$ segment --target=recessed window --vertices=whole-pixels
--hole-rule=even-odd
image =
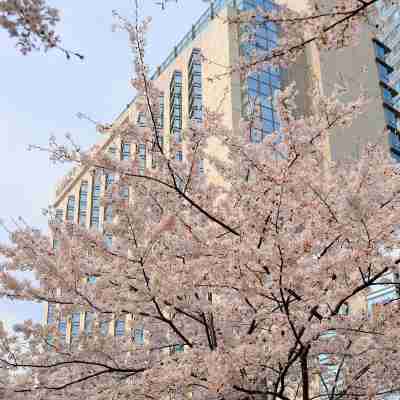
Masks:
[[[179,71],[174,71],[170,84],[170,123],[171,133],[177,143],[180,143],[181,139],[182,119],[182,73]]]
[[[86,181],[82,181],[80,189],[79,198],[79,211],[78,215],[79,223],[80,225],[85,226],[86,224],[87,208],[88,192],[88,182]]]
[[[189,74],[188,78],[189,84],[189,118],[196,120],[201,123],[202,119],[202,78],[201,57],[201,53],[199,49],[193,49],[189,62]]]
[[[74,220],[75,206],[75,197],[72,195],[68,197],[67,204],[66,220],[68,221],[72,221]]]

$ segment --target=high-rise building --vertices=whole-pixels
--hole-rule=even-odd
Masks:
[[[398,155],[393,137],[397,137],[397,113],[393,99],[398,93],[392,86],[390,76],[393,70],[386,62],[391,50],[384,40],[377,37],[370,27],[365,26],[359,45],[354,48],[321,53],[312,45],[307,46],[294,65],[285,70],[269,67],[253,73],[244,80],[239,73],[228,73],[229,67],[238,63],[240,58],[246,58],[254,51],[265,52],[277,46],[279,30],[276,24],[269,22],[256,28],[254,41],[250,44],[246,39],[248,26],[225,23],[228,18],[247,10],[254,10],[256,6],[269,10],[279,6],[269,0],[216,0],[207,10],[173,49],[166,59],[155,71],[152,80],[161,93],[157,132],[161,144],[168,155],[171,143],[175,144],[176,153],[169,156],[181,162],[185,156],[184,145],[186,128],[190,119],[202,121],[204,107],[222,112],[224,124],[236,134],[240,134],[239,124],[242,117],[246,117],[257,101],[260,112],[260,124],[251,131],[249,140],[260,143],[265,136],[280,129],[280,121],[272,100],[274,92],[294,80],[299,92],[296,101],[301,112],[306,114],[312,110],[313,102],[309,94],[312,87],[317,84],[323,92],[329,93],[340,77],[350,83],[350,96],[360,94],[360,84],[366,89],[371,100],[364,115],[358,118],[349,130],[335,129],[327,146],[327,155],[336,161],[346,157],[359,157],[361,145],[369,141],[376,142],[386,126],[390,129],[390,149],[393,155]],[[84,167],[73,170],[56,189],[55,207],[56,217],[104,232],[106,243],[111,244],[112,238],[104,229],[104,223],[113,219],[112,209],[103,206],[100,200],[114,180],[113,174],[103,174],[91,168]],[[140,174],[157,167],[157,153],[143,144],[134,145],[115,135],[111,135],[99,145],[99,151],[106,152],[112,157],[136,163]],[[75,313],[59,323],[60,332],[69,343],[80,330],[92,329],[93,314],[87,313]],[[128,121],[144,124],[143,114],[136,98],[118,117],[112,125],[119,126]],[[128,334],[126,323],[119,319],[111,325],[104,323],[104,334],[117,335]],[[305,6],[305,0],[279,0],[295,10]],[[49,324],[54,318],[54,306],[48,305],[45,312],[45,319]],[[144,339],[143,327],[135,327],[133,336],[141,344]],[[197,172],[211,174],[208,164],[200,164]],[[129,200],[131,190],[127,186],[123,195]],[[218,147],[211,144],[208,151],[218,151]]]

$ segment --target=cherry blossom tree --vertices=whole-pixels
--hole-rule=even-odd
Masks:
[[[294,101],[296,87],[292,84],[275,95],[282,128],[256,145],[250,141],[250,130],[258,123],[257,114],[241,122],[241,135],[235,135],[222,124],[222,115],[214,110],[204,110],[203,122],[191,122],[185,133],[185,161],[177,162],[171,156],[178,145],[172,137],[168,153],[162,144],[158,127],[160,93],[149,78],[144,58],[145,39],[149,21],[131,23],[118,16],[119,25],[128,31],[134,58],[133,85],[143,105],[146,124],[98,125],[99,132],[139,144],[144,143],[153,149],[158,167],[141,173],[137,162],[117,161],[97,149],[85,153],[75,145],[59,145],[53,137],[47,150],[55,161],[70,162],[100,173],[114,173],[117,178],[102,199],[104,207],[112,206],[113,218],[103,229],[114,237],[111,247],[99,232],[53,218],[49,226],[50,236],[33,229],[22,222],[10,233],[11,245],[0,245],[0,253],[6,260],[1,278],[1,295],[10,299],[43,302],[59,306],[54,323],[44,326],[27,321],[10,333],[0,328],[0,395],[8,399],[156,399],[190,397],[203,399],[313,399],[320,398],[369,399],[400,392],[399,349],[399,306],[396,298],[372,316],[358,304],[364,303],[369,291],[377,285],[394,284],[387,278],[397,273],[400,260],[393,256],[398,245],[399,170],[377,142],[366,146],[361,159],[334,164],[326,157],[326,142],[335,127],[350,128],[353,120],[362,113],[367,100],[362,93],[356,100],[345,102],[347,87],[338,85],[329,96],[313,88],[313,113],[301,116]],[[353,44],[375,1],[335,1],[328,14],[321,8],[296,13],[284,8],[274,14],[265,13],[265,19],[278,19],[287,36],[273,53],[231,67],[246,73],[265,63],[289,64],[310,40],[326,51]],[[78,311],[92,316],[91,325],[69,345],[64,345],[57,325],[60,318]],[[103,326],[127,318],[130,328],[145,327],[145,341],[139,344],[134,334],[117,337],[104,336]],[[40,285],[15,278],[14,271],[32,271]],[[212,155],[207,144],[218,142],[224,156]],[[230,23],[258,23],[248,15]],[[198,165],[206,160],[206,174],[201,174]],[[129,186],[131,199],[123,195]]]

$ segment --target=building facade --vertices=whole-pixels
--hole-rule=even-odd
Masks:
[[[272,100],[275,91],[295,79],[299,92],[296,101],[301,112],[306,114],[312,110],[312,100],[309,95],[311,87],[317,83],[325,94],[329,94],[340,76],[350,83],[350,94],[359,94],[361,84],[371,99],[366,113],[355,121],[351,129],[334,131],[327,146],[327,156],[334,160],[359,157],[362,145],[369,141],[376,142],[385,128],[389,129],[388,147],[395,158],[400,159],[400,144],[398,130],[396,102],[397,90],[392,84],[391,75],[396,73],[395,67],[388,64],[396,59],[385,38],[377,37],[367,25],[358,47],[321,54],[313,45],[308,46],[295,64],[286,70],[268,67],[253,73],[243,80],[238,73],[226,73],[228,67],[237,64],[240,58],[250,57],[254,51],[264,53],[277,46],[279,33],[276,25],[269,23],[259,27],[255,33],[255,40],[251,43],[244,39],[249,32],[233,24],[225,23],[226,19],[246,10],[254,10],[257,5],[271,11],[278,6],[270,0],[216,0],[199,19],[158,68],[152,77],[153,82],[162,94],[160,101],[160,112],[158,124],[160,142],[167,153],[173,147],[176,154],[169,154],[178,161],[184,160],[185,130],[190,119],[202,121],[204,108],[221,111],[224,124],[235,134],[240,134],[240,120],[251,112],[257,102],[260,113],[260,124],[251,131],[249,140],[256,143],[261,142],[265,136],[280,129],[280,121]],[[104,231],[104,223],[112,221],[112,210],[103,206],[100,200],[113,182],[114,177],[109,174],[102,174],[88,168],[80,168],[73,171],[58,187],[54,204],[57,218],[75,223],[104,233],[106,241],[111,244],[113,238]],[[111,135],[100,144],[99,150],[121,160],[137,162],[141,174],[156,166],[156,154],[144,144],[125,143],[119,136]],[[92,322],[93,316],[89,313],[75,313],[59,322],[60,334],[69,344],[80,331],[93,329]],[[122,320],[116,320],[101,327],[105,335],[116,336],[130,334],[138,344],[145,342],[145,332],[143,327],[133,327]],[[120,126],[129,121],[141,124],[143,116],[135,100],[114,121],[113,126]],[[381,298],[373,293],[367,304],[355,305],[355,308],[369,309],[372,303],[382,302],[388,295],[386,290]],[[305,7],[305,0],[279,0],[296,10]],[[52,323],[54,318],[54,306],[48,305],[45,311],[45,323]],[[213,174],[209,165],[200,165],[198,173],[205,173],[213,180]],[[220,151],[217,143],[211,143],[208,150],[213,153]],[[124,195],[129,200],[131,190],[127,187]]]

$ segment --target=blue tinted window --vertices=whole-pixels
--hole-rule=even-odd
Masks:
[[[183,159],[183,155],[182,150],[181,152],[180,150],[176,152],[176,160],[178,161],[182,161]]]
[[[134,332],[134,339],[135,343],[139,345],[143,345],[144,343],[144,329],[142,328],[135,328],[133,334]]]
[[[90,223],[91,227],[95,227],[98,228],[99,226],[100,214],[100,210],[101,188],[101,179],[99,174],[95,172],[93,179],[92,195],[91,214]]]
[[[86,224],[87,209],[88,191],[88,182],[84,180],[81,184],[79,195],[79,212],[78,216],[79,222],[80,225],[85,226]]]
[[[390,77],[390,71],[387,67],[380,63],[377,63],[378,69],[379,78],[384,82],[387,83],[389,83]]]
[[[115,336],[123,336],[125,333],[125,320],[121,319],[119,319],[115,321]]]
[[[131,147],[130,143],[122,143],[121,148],[121,159],[124,160],[129,160],[131,157]]]
[[[72,337],[75,337],[79,335],[80,323],[80,313],[78,312],[76,312],[72,314],[71,334]]]

